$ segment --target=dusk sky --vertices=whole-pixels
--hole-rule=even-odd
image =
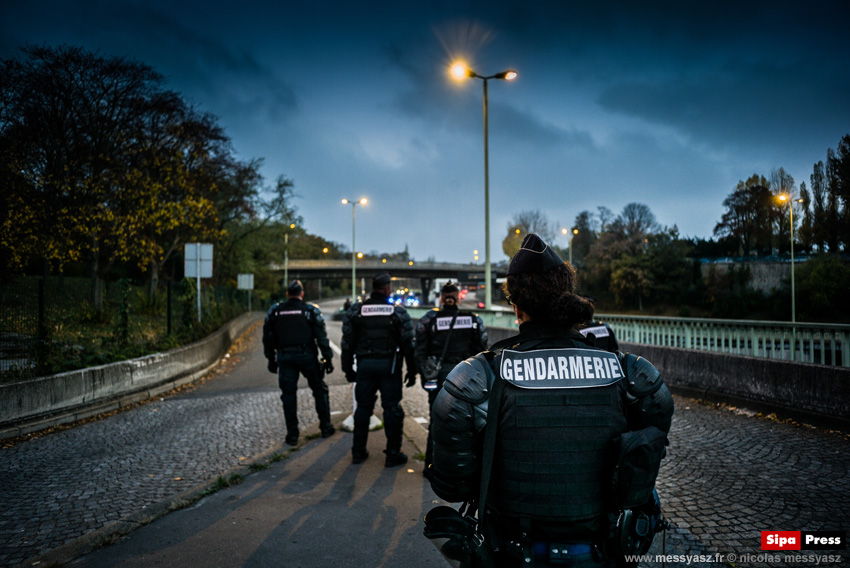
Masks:
[[[578,212],[604,206],[617,214],[630,201],[648,205],[661,225],[678,227],[683,236],[709,238],[724,209],[722,203],[740,180],[780,167],[808,186],[813,166],[850,131],[850,6],[848,0],[606,2],[536,1],[388,1],[240,2],[161,0],[1,0],[0,5],[0,58],[16,57],[24,44],[69,45],[139,60],[166,76],[166,88],[179,92],[200,110],[216,115],[241,159],[262,158],[268,186],[282,173],[295,183],[296,206],[307,231],[351,247],[351,208],[339,200],[368,197],[369,205],[357,207],[357,250],[395,253],[407,247],[414,260],[471,262],[474,249],[484,250],[484,184],[481,80],[451,81],[447,71],[454,57],[464,58],[481,76],[515,68],[517,80],[489,82],[491,241],[493,263],[505,259],[500,247],[510,220],[523,211],[542,210],[556,229],[571,226]]]

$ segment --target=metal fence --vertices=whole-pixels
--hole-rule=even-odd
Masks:
[[[250,299],[248,292],[225,287],[201,286],[201,316],[199,321],[194,282],[190,280],[164,283],[153,299],[149,298],[146,285],[123,280],[105,283],[103,311],[96,311],[90,301],[90,280],[78,278],[50,278],[20,277],[11,283],[0,285],[0,382],[8,382],[145,355],[196,340],[248,309]]]
[[[748,356],[788,360],[807,363],[850,367],[850,325],[840,324],[798,323],[749,320],[736,320],[619,315],[615,314],[596,314],[595,318],[610,324],[620,342],[720,352]],[[513,313],[505,310],[477,310],[489,330],[509,330],[516,334],[517,327]],[[430,308],[407,308],[414,318],[420,317]],[[491,342],[496,334],[491,331]]]
[[[798,362],[850,367],[850,325],[840,324],[801,323],[793,324],[789,322],[657,317],[647,316],[626,316],[610,314],[597,314],[597,319],[607,322],[614,330],[620,342],[711,351],[748,356],[797,361]]]

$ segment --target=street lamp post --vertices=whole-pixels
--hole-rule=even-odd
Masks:
[[[488,79],[514,80],[517,76],[517,72],[513,70],[508,70],[489,76],[481,76],[468,67],[465,63],[457,62],[452,65],[450,72],[455,79],[460,80],[468,77],[481,79],[483,83],[483,125],[484,147],[484,173],[485,195],[485,310],[492,310],[490,237],[489,216],[489,177],[488,122]]]
[[[285,231],[285,247],[284,270],[284,289],[288,288],[289,284],[288,273],[288,249],[289,231]],[[291,223],[289,229],[295,229],[295,223]]]
[[[568,244],[569,263],[572,267],[573,261],[573,237],[579,233],[578,229],[573,229],[569,237]],[[567,228],[562,228],[561,232],[565,235],[567,234]]]
[[[793,206],[794,200],[790,199],[790,195],[783,194],[778,196],[780,202],[788,202],[789,211],[790,233],[791,276],[791,311],[792,333],[791,360],[795,361],[796,341],[796,319],[795,296],[795,276],[794,253],[794,236],[793,213]],[[797,202],[802,202],[804,199],[798,199]]]
[[[352,303],[356,302],[356,259],[355,236],[355,223],[356,219],[355,212],[357,204],[365,205],[368,200],[364,197],[357,201],[352,201],[345,198],[341,200],[342,204],[352,204],[352,275],[351,279],[352,293],[351,299]]]

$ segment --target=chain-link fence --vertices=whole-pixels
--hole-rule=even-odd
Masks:
[[[187,279],[179,282],[168,282],[160,286],[154,296],[149,293],[148,285],[122,280],[105,283],[103,309],[97,311],[91,303],[90,281],[86,279],[20,277],[11,283],[0,285],[0,382],[10,382],[127,359],[173,348],[201,338],[215,330],[225,322],[248,310],[250,292],[217,286],[202,286],[199,319],[195,281]]]

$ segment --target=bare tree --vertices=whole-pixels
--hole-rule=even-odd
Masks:
[[[786,196],[787,206],[799,210],[797,203],[797,192],[794,178],[781,167],[772,170],[770,176],[770,184],[769,188],[775,197],[781,195]],[[780,252],[789,248],[790,238],[789,232],[790,226],[789,216],[785,212],[785,205],[781,205],[774,200],[774,206],[776,213],[773,217],[773,223],[777,240],[777,247]],[[796,217],[799,218],[799,213]],[[797,220],[795,217],[795,224]]]
[[[506,237],[503,240],[502,247],[504,252],[508,257],[512,257],[516,252],[525,236],[530,233],[534,233],[541,237],[546,243],[554,243],[556,232],[554,226],[545,214],[539,210],[527,210],[515,215],[512,221],[508,224]]]
[[[629,203],[624,208],[617,220],[621,223],[627,237],[634,239],[642,239],[658,230],[659,226],[654,215],[647,205],[638,203]]]

